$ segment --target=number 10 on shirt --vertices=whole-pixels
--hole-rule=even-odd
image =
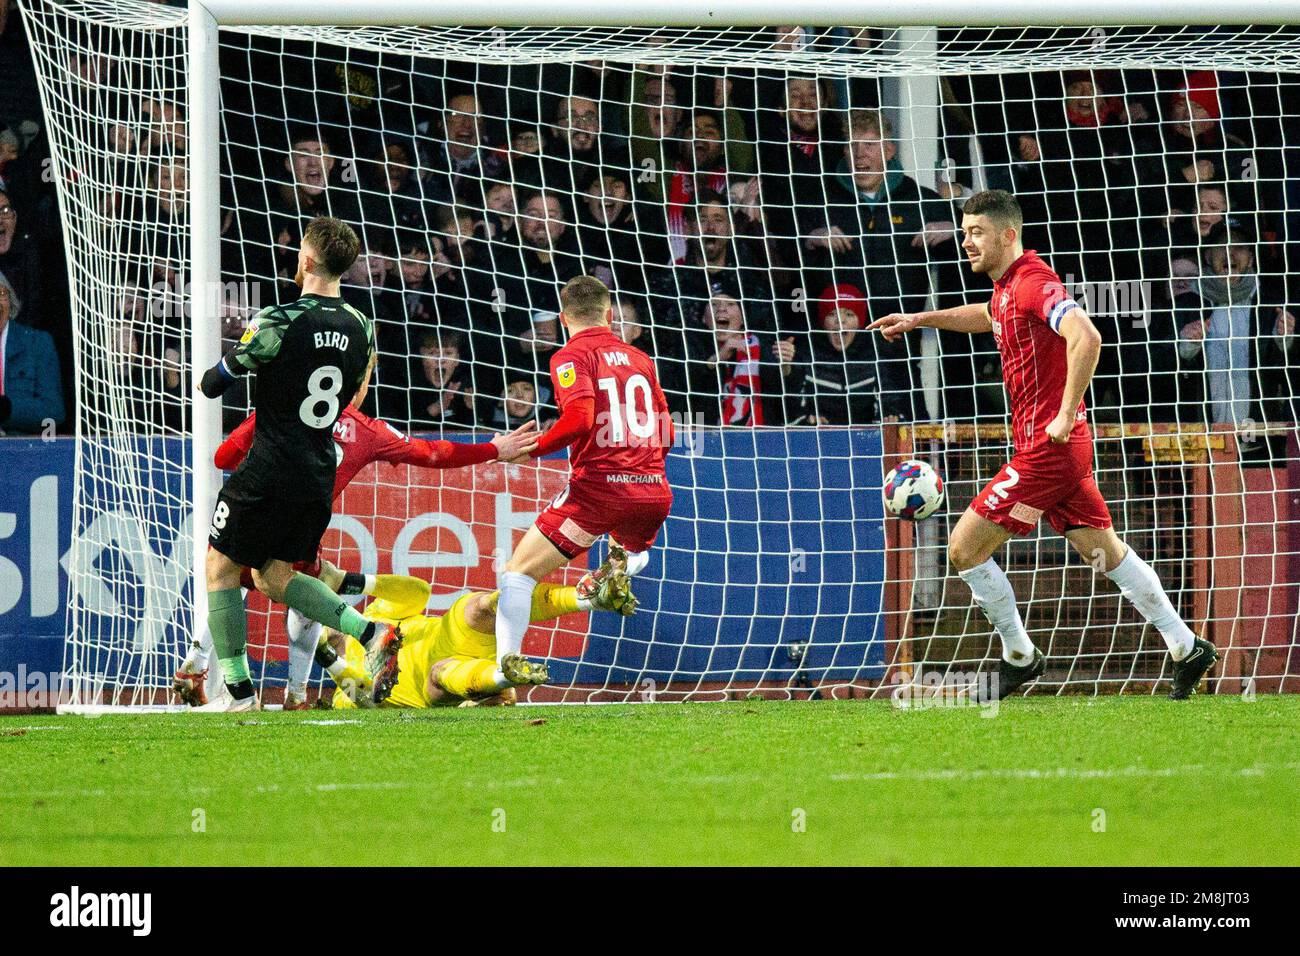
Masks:
[[[655,435],[656,427],[650,383],[644,375],[634,374],[626,380],[623,396],[619,396],[617,379],[611,376],[598,379],[597,384],[608,396],[610,413],[609,430],[609,441],[613,446],[626,444],[626,433],[629,429],[634,437],[644,440]]]

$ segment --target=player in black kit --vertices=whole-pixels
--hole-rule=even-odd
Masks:
[[[260,310],[237,345],[201,377],[201,392],[217,399],[238,376],[255,373],[256,426],[251,451],[220,492],[209,532],[210,544],[207,560],[208,620],[227,690],[200,710],[247,710],[259,706],[248,671],[246,614],[240,584],[241,567],[249,567],[259,591],[325,626],[357,637],[379,660],[396,638],[362,617],[320,580],[294,571],[292,563],[313,560],[329,522],[336,465],[332,428],[348,401],[369,376],[374,361],[374,335],[371,321],[340,299],[339,280],[358,255],[359,242],[354,230],[340,220],[324,217],[313,220],[303,234],[296,279],[304,294],[294,303]]]

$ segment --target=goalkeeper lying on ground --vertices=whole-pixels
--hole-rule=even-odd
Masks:
[[[442,616],[424,614],[431,585],[422,581],[423,591],[401,600],[376,599],[365,611],[366,618],[393,626],[403,641],[394,664],[374,675],[370,695],[376,704],[389,707],[423,708],[469,704],[487,706],[515,703],[515,683],[505,678],[496,661],[495,621],[499,591],[463,593]],[[626,572],[606,566],[574,586],[539,583],[532,597],[531,622],[537,622],[592,610],[607,610],[629,615],[637,608]],[[355,708],[353,686],[342,675],[365,671],[365,650],[356,639],[330,630],[322,637],[317,659],[340,684],[333,697],[334,708]],[[544,663],[533,663],[523,684],[542,684],[549,677]],[[330,665],[342,653],[345,668]]]

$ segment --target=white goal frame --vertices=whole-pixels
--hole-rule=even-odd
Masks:
[[[871,26],[935,28],[941,26],[1075,26],[1127,24],[1174,25],[1202,23],[1245,24],[1260,22],[1260,5],[1242,0],[1094,0],[1084,3],[1038,0],[998,0],[997,4],[975,5],[957,0],[910,0],[905,4],[864,4],[847,0],[806,0],[794,15],[783,3],[745,0],[657,0],[594,6],[589,0],[495,0],[488,4],[468,6],[455,0],[373,0],[357,5],[301,0],[190,0],[188,25],[190,102],[189,169],[191,240],[191,357],[196,374],[220,360],[216,295],[220,287],[220,184],[219,29],[223,26],[280,25],[323,26],[712,26],[776,26],[796,18],[801,25],[830,26],[869,21]],[[196,403],[192,417],[193,567],[196,620],[206,589],[206,527],[221,482],[212,457],[221,439],[221,409],[217,402]],[[1269,23],[1300,23],[1300,0],[1274,0],[1266,7]]]
[[[1242,0],[1095,0],[1084,4],[1054,0],[1006,0],[980,5],[952,0],[911,0],[904,4],[866,4],[844,0],[808,0],[792,11],[788,5],[750,0],[661,0],[600,6],[585,0],[500,0],[476,6],[445,0],[372,0],[360,5],[315,0],[189,0],[188,29],[190,259],[188,269],[191,294],[189,332],[192,369],[195,375],[219,361],[220,217],[221,122],[219,96],[219,30],[223,27],[262,26],[383,27],[492,26],[691,27],[709,28],[774,26],[795,21],[805,26],[907,27],[917,45],[932,41],[939,27],[1020,27],[1148,25],[1152,26],[1300,24],[1300,0],[1276,0],[1265,7]],[[191,551],[195,618],[204,614],[206,529],[221,480],[212,456],[222,437],[220,403],[195,401],[192,410],[192,532]],[[73,705],[60,710],[105,711],[105,705]]]

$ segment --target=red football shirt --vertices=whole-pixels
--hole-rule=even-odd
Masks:
[[[576,479],[591,475],[665,475],[664,460],[672,439],[672,428],[664,395],[660,387],[653,361],[641,350],[622,341],[606,326],[582,329],[551,357],[550,366],[554,394],[562,412],[569,403],[582,398],[593,399],[595,416],[593,428],[570,447],[571,474]]]
[[[1067,376],[1066,342],[1059,332],[1061,320],[1070,309],[1078,307],[1055,272],[1032,250],[1026,250],[995,283],[990,308],[994,336],[1002,358],[1003,376],[1011,408],[1013,444],[1016,453],[1026,452],[1048,441],[1046,429],[1059,412]],[[1083,400],[1077,410],[1071,441],[1091,441]]]
[[[453,468],[495,460],[497,454],[495,446],[488,442],[472,444],[412,438],[386,423],[369,417],[350,406],[345,408],[333,428],[337,466],[333,495],[335,501],[359,471],[375,461],[410,464],[430,468]],[[238,466],[251,446],[255,428],[255,412],[236,428],[219,448],[215,457],[216,466],[228,471]]]

